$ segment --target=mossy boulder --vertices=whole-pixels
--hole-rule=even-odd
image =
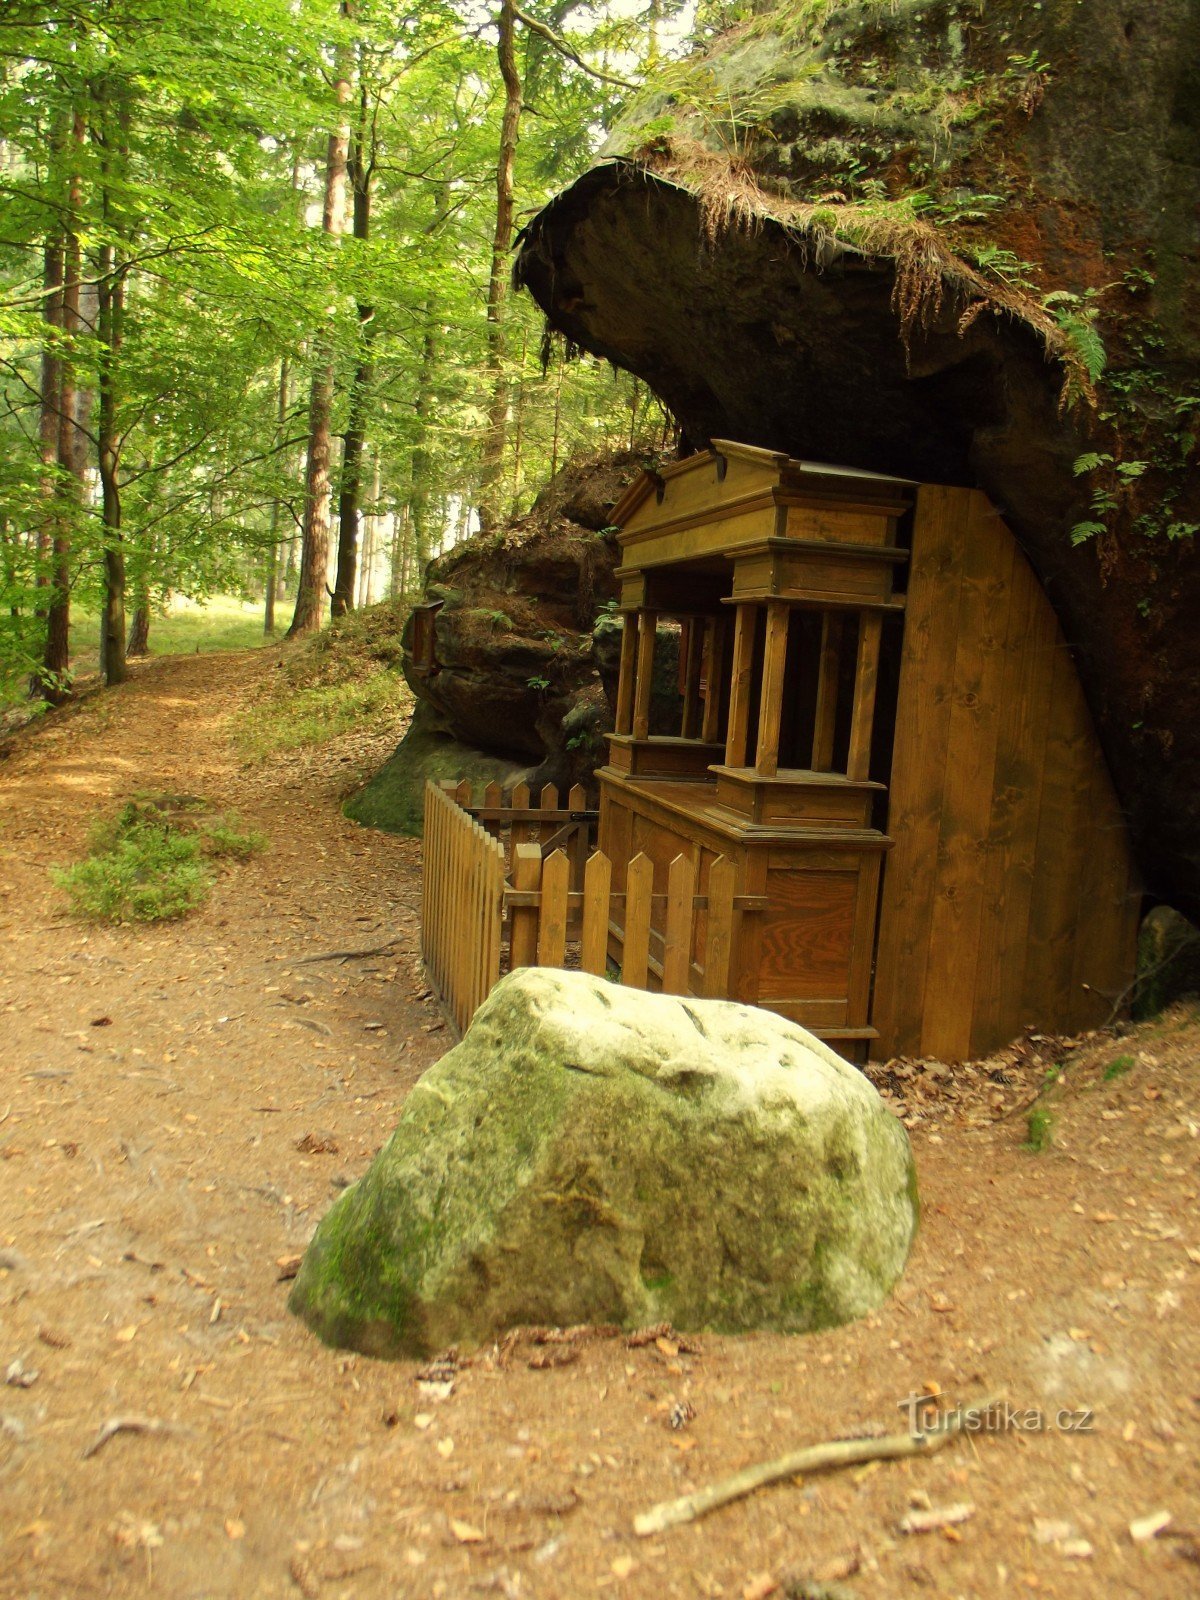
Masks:
[[[393,754],[366,784],[347,799],[342,810],[351,820],[390,832],[419,836],[423,828],[424,789],[427,780],[468,781],[477,793],[494,781],[509,789],[522,782],[534,782],[535,768],[490,752],[471,747],[444,730],[437,715],[422,703],[417,703],[408,731]]]
[[[521,968],[496,986],[463,1040],[415,1084],[394,1133],[365,1175],[339,1198],[318,1228],[295,1283],[289,1306],[328,1343],[389,1357],[424,1355],[453,1342],[477,1343],[519,1323],[615,1322],[629,1327],[668,1319],[681,1329],[806,1331],[849,1321],[879,1305],[904,1267],[917,1222],[915,1172],[907,1135],[865,1077],[807,1032],[771,1013],[730,1003],[651,995],[576,973]]]

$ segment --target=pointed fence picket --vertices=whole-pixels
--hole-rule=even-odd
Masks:
[[[763,909],[755,897],[737,895],[735,863],[719,856],[709,867],[706,893],[698,893],[696,863],[682,852],[669,864],[665,894],[655,894],[653,861],[639,853],[627,864],[625,890],[613,892],[613,864],[604,853],[587,849],[596,813],[585,808],[583,790],[573,787],[563,808],[552,785],[541,790],[536,806],[525,784],[505,795],[493,784],[475,807],[468,784],[426,785],[422,929],[422,949],[428,976],[458,1030],[463,1031],[501,973],[523,965],[572,966],[595,975],[616,974],[624,985],[727,999],[738,919]]]

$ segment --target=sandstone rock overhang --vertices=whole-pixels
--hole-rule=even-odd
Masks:
[[[1158,594],[1160,627],[1172,632],[1178,653],[1167,672],[1138,606],[1153,556],[1126,549],[1107,563],[1070,543],[1070,527],[1084,513],[1074,461],[1091,446],[1093,420],[1086,406],[1062,406],[1063,365],[1034,326],[998,304],[975,305],[950,278],[928,295],[914,317],[896,257],[863,250],[761,211],[752,216],[734,206],[716,225],[710,196],[638,162],[603,161],[552,200],[527,226],[518,240],[514,277],[539,303],[552,331],[645,380],[677,416],[689,444],[699,449],[716,437],[925,481],[981,487],[1012,526],[1055,606],[1073,651],[1151,891],[1195,915],[1200,909],[1200,727],[1178,704],[1198,698],[1200,647],[1181,613],[1189,587]]]

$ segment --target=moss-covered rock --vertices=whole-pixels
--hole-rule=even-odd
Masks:
[[[917,1222],[915,1172],[907,1135],[863,1076],[804,1030],[758,1008],[645,994],[577,973],[522,968],[499,983],[462,1042],[419,1080],[405,1104],[398,1127],[364,1177],[340,1197],[322,1222],[301,1266],[289,1305],[327,1342],[381,1356],[422,1355],[453,1342],[479,1342],[517,1323],[672,1322],[681,1329],[804,1331],[845,1322],[878,1306],[904,1266]]]
[[[534,768],[469,746],[441,729],[437,717],[419,702],[403,741],[379,771],[344,803],[343,811],[351,820],[387,831],[419,836],[423,826],[424,791],[426,780],[468,781],[477,793],[494,781],[507,788],[532,779]]]

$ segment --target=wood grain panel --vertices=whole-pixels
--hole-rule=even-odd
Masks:
[[[983,496],[972,496],[963,543],[956,647],[943,798],[937,848],[937,881],[931,912],[921,1038],[921,1051],[951,1061],[971,1055],[976,975],[985,876],[992,847],[991,822],[999,717],[999,696],[1004,673],[1014,551],[1013,538]]]
[[[760,1000],[767,1003],[774,999],[814,997],[844,997],[848,994],[851,940],[858,883],[857,871],[793,871],[768,873],[766,890],[770,903],[761,931]]]
[[[999,723],[990,828],[991,845],[985,875],[975,986],[975,1009],[971,1054],[982,1054],[1010,1039],[1023,1002],[1025,958],[1029,918],[1037,873],[1037,837],[1058,628],[1056,618],[1029,563],[1018,550],[1014,557],[1004,677],[999,692]]]
[[[888,831],[895,841],[884,871],[883,901],[872,1019],[880,1035],[878,1055],[918,1053],[919,1045],[949,741],[962,553],[972,491],[925,485],[918,491],[892,768]]]

